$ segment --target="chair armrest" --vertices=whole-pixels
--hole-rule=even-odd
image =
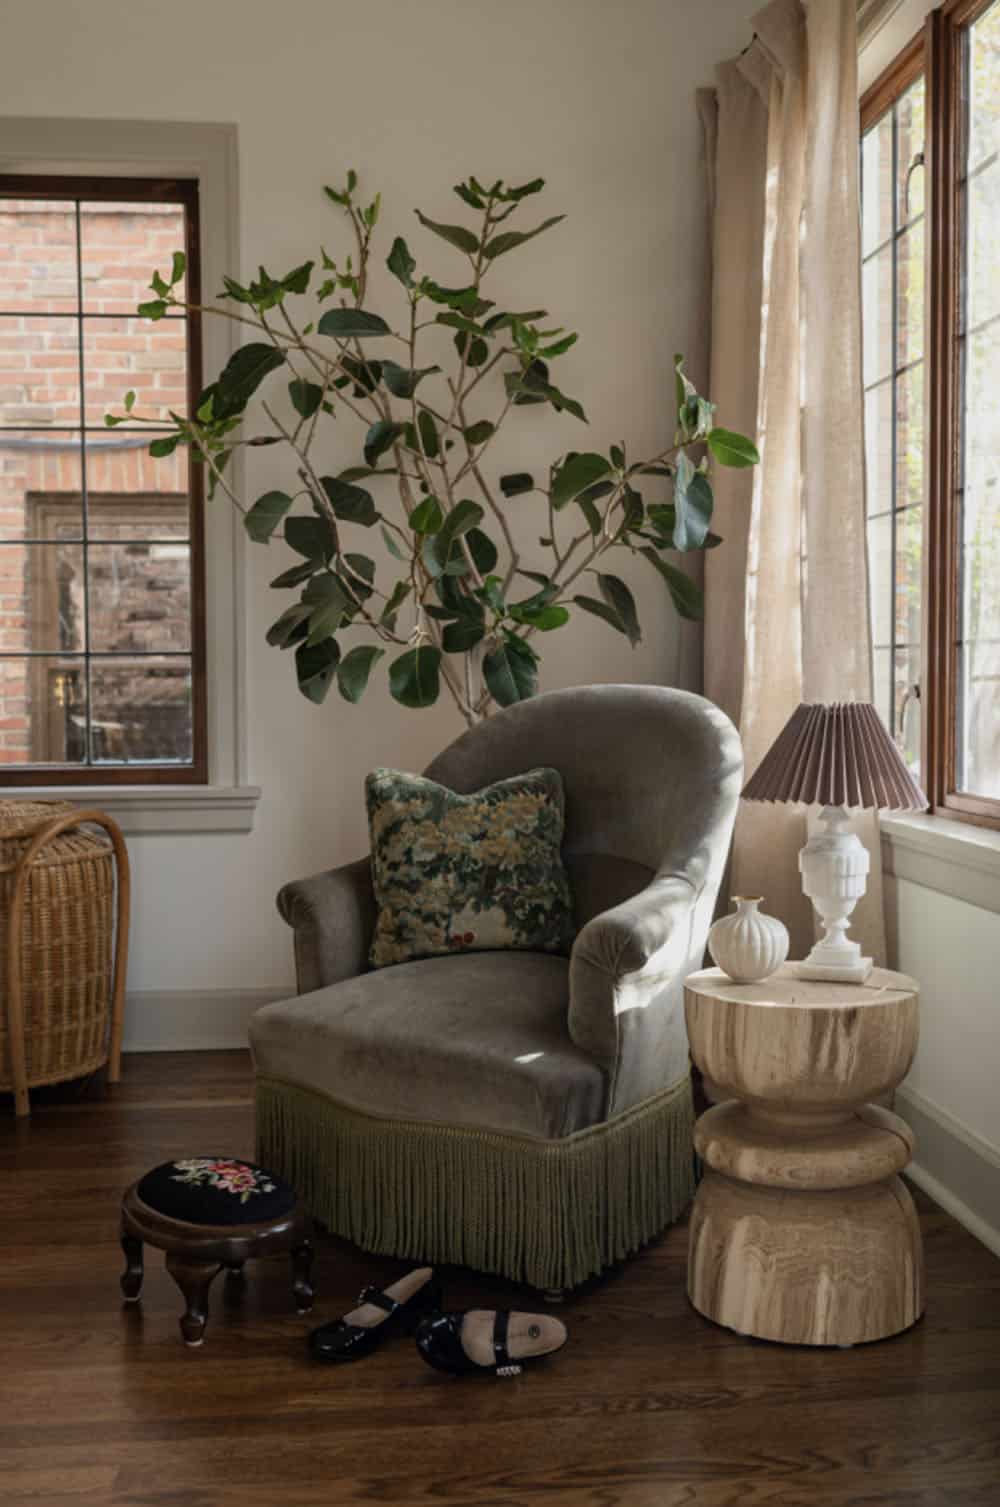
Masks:
[[[704,889],[682,875],[659,875],[642,892],[586,923],[575,940],[570,959],[569,1031],[575,1044],[599,1061],[609,1075],[609,1115],[616,1114],[673,1085],[686,1069],[688,1055],[683,1013],[683,979],[700,964],[709,920]]]
[[[287,884],[278,894],[277,903],[280,914],[293,929],[298,994],[303,994],[360,974],[368,969],[368,952],[375,925],[376,909],[371,879],[370,861],[367,857],[353,863]]]

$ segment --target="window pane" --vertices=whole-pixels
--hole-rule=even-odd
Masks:
[[[0,198],[0,312],[75,313],[78,308],[76,216],[74,203],[39,200],[18,200]]]
[[[893,228],[892,118],[890,111],[864,136],[862,154],[862,253],[866,256],[889,239]]]
[[[92,652],[134,653],[184,651],[190,649],[190,553],[188,544],[91,544],[89,551],[90,613],[90,644]]]
[[[886,726],[891,732],[893,723],[893,691],[894,679],[892,663],[893,651],[889,648],[875,648],[873,655],[873,672],[874,676],[873,697],[875,707]]]
[[[890,646],[892,641],[893,586],[892,577],[892,514],[888,514],[870,520],[868,526],[869,573],[870,580],[872,631],[873,644],[877,647]]]
[[[134,314],[138,304],[156,297],[149,284],[155,269],[170,283],[173,252],[185,250],[184,206],[157,202],[122,203],[104,202],[81,203],[81,227],[83,306],[87,313]],[[186,298],[184,277],[174,288],[177,298]]]
[[[893,505],[893,424],[892,419],[893,385],[891,380],[865,393],[865,428],[868,513],[873,514],[889,511]]]
[[[86,730],[86,675],[83,661],[42,656],[32,659],[0,658],[0,763],[15,766],[31,764],[79,764],[85,762]]]
[[[919,505],[923,502],[924,482],[924,362],[920,363],[899,377],[896,386],[897,423],[895,440],[897,461],[895,502],[898,507]]]
[[[93,763],[153,762],[158,763],[190,763],[193,755],[192,730],[192,693],[190,664],[185,660],[91,660],[92,733],[91,738]]]
[[[169,426],[171,410],[184,414],[188,407],[187,380],[186,324],[183,319],[165,319],[154,323],[141,318],[129,319],[117,317],[105,319],[83,319],[83,334],[87,424],[102,428],[107,412],[124,415],[123,399],[128,389],[136,392],[135,414]]]
[[[82,539],[82,455],[79,434],[26,432],[0,432],[0,541],[28,538],[45,539]]]
[[[1000,7],[993,5],[970,29],[970,78],[969,169],[973,169],[1000,149]]]
[[[180,448],[169,457],[157,460],[148,455],[149,436],[117,430],[110,436],[88,434],[86,440],[88,487],[88,527],[91,540],[185,539],[190,536],[189,513],[189,467],[187,450]]]
[[[78,427],[80,422],[78,327],[77,320],[64,318],[36,318],[6,315],[0,318],[0,425],[27,427],[49,426]]]
[[[967,186],[968,281],[966,315],[967,327],[974,329],[1000,314],[1000,159],[971,179]]]
[[[965,209],[964,277],[965,307],[962,486],[960,505],[960,640],[957,652],[958,687],[956,773],[959,790],[1000,799],[1000,406],[997,401],[1000,378],[1000,170],[994,156],[1000,145],[1000,5],[995,4],[968,31],[968,152]]]
[[[924,295],[925,291],[924,258],[924,222],[921,221],[902,234],[897,242],[897,325],[898,329],[897,352],[897,366],[904,367],[921,357],[924,350]]]
[[[890,728],[911,771],[918,776],[920,767],[920,701],[917,693],[921,672],[920,645],[909,645],[896,651],[894,658],[894,690],[893,701],[894,723]]]
[[[893,366],[894,341],[892,317],[893,292],[892,273],[893,246],[889,245],[864,264],[863,273],[863,355],[864,383],[867,388],[892,373]]]
[[[0,652],[55,651],[77,652],[85,649],[86,611],[84,599],[83,545],[79,544],[2,544],[0,548]]]
[[[922,507],[913,507],[900,512],[896,516],[895,621],[896,644],[921,644],[922,567],[923,513]]]
[[[900,99],[896,108],[898,171],[898,225],[903,226],[918,218],[924,212],[925,169],[921,160],[925,147],[925,81],[920,77]]]

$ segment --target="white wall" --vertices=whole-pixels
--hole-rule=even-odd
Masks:
[[[583,336],[564,364],[564,386],[584,401],[593,419],[587,442],[600,447],[623,437],[639,449],[660,444],[668,434],[672,352],[684,349],[697,376],[705,375],[707,269],[701,141],[693,94],[719,61],[745,45],[756,0],[632,0],[617,6],[602,0],[422,0],[418,3],[333,0],[177,0],[163,8],[128,0],[38,0],[7,9],[0,60],[0,102],[8,115],[130,119],[235,122],[239,133],[241,240],[244,266],[287,270],[324,243],[332,250],[347,243],[319,188],[354,166],[385,200],[383,249],[401,231],[444,281],[461,275],[460,257],[415,225],[413,205],[440,219],[462,213],[449,187],[463,176],[548,179],[542,213],[567,212],[567,223],[497,267],[497,285],[515,298],[522,287]],[[264,791],[252,836],[152,837],[132,840],[136,890],[131,990],[282,989],[292,978],[289,935],[274,913],[273,896],[281,881],[355,856],[366,847],[361,791],[364,773],[377,762],[418,768],[460,728],[446,706],[416,714],[395,706],[381,687],[354,710],[335,696],[319,711],[299,697],[290,662],[262,642],[276,605],[266,586],[282,555],[250,551],[249,775]],[[626,569],[640,583],[646,641],[635,654],[611,630],[585,620],[546,641],[545,687],[612,679],[698,685],[698,630],[680,627],[656,582]],[[579,445],[585,434],[570,417],[542,418],[531,409],[517,419],[500,459],[520,469]],[[250,497],[283,481],[279,465],[262,451],[250,469]]]

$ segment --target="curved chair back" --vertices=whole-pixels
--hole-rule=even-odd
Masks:
[[[699,883],[719,883],[742,780],[742,754],[738,733],[724,713],[704,698],[681,690],[639,685],[597,685],[549,692],[501,711],[465,733],[434,759],[425,772],[431,778],[464,794],[537,766],[553,766],[562,776],[566,798],[565,859],[574,891],[577,926],[638,893],[656,873],[684,873]]]

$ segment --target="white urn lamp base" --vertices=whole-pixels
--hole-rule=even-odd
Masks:
[[[804,960],[790,965],[796,976],[805,979],[864,984],[872,971],[873,959],[861,955],[860,945],[847,936],[849,920],[857,902],[865,893],[870,863],[869,854],[858,837],[850,828],[849,814],[843,807],[825,806],[820,815],[823,830],[813,835],[799,854],[799,864],[805,893],[811,900],[823,924],[824,934]]]

